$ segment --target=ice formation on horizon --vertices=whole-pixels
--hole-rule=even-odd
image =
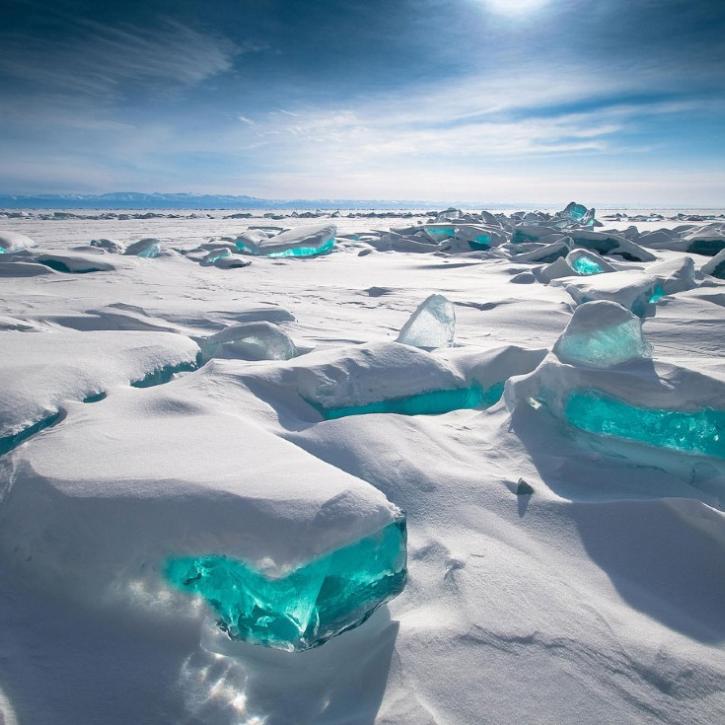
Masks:
[[[174,558],[167,562],[166,575],[171,583],[183,591],[201,595],[219,617],[218,624],[231,638],[288,651],[301,651],[322,645],[332,637],[362,624],[379,607],[402,592],[406,579],[406,520],[402,516],[376,533],[330,552],[301,566],[285,576],[271,578],[238,560],[216,555]]]
[[[606,301],[595,301],[582,304],[576,308],[573,315],[566,328],[555,344],[553,351],[562,362],[599,368],[606,368],[632,360],[649,357],[652,350],[642,334],[642,323],[639,318],[617,303]]]
[[[452,347],[454,339],[456,319],[454,306],[445,296],[438,294],[432,294],[422,302],[412,314],[399,333],[397,341],[404,344],[428,350],[444,347]]]

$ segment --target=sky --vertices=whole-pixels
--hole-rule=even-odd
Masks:
[[[131,0],[99,2],[95,0],[3,0],[3,21],[0,25],[0,193],[96,193],[123,191],[243,194],[276,199],[299,198],[437,200],[555,204],[575,198],[589,204],[674,207],[725,207],[725,2],[721,0],[242,0]]]

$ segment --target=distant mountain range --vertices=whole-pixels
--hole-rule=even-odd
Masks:
[[[213,209],[428,209],[440,209],[452,206],[459,208],[530,208],[531,205],[503,205],[498,203],[476,204],[469,202],[438,202],[407,200],[312,199],[279,200],[265,199],[242,195],[206,195],[183,193],[160,193],[115,192],[102,194],[54,194],[16,195],[0,194],[0,208],[13,209]]]

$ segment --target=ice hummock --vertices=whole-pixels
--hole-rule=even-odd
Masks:
[[[306,563],[291,572],[276,578],[270,577],[241,561],[218,555],[172,558],[166,565],[166,575],[170,582],[183,591],[200,594],[219,617],[219,626],[232,638],[289,651],[299,651],[322,645],[332,637],[361,624],[381,605],[401,592],[406,580],[406,533],[405,520],[402,516],[377,532]]]
[[[454,340],[456,319],[454,306],[445,296],[438,294],[432,294],[422,302],[412,314],[399,333],[397,341],[404,344],[424,349],[433,349],[452,346]]]
[[[561,361],[575,365],[582,365],[600,368],[610,367],[635,359],[647,357],[651,354],[651,350],[642,333],[642,322],[638,317],[617,303],[605,301],[587,302],[577,307],[568,325],[554,346],[554,352]]]
[[[274,257],[308,257],[322,255],[334,250],[337,228],[334,224],[322,224],[295,228],[270,237],[260,234],[255,236],[247,235],[238,238],[236,244],[239,251],[255,255]]]

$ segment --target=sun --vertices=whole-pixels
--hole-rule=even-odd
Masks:
[[[549,0],[483,0],[488,9],[499,14],[514,16],[538,11],[546,5],[549,4]]]

